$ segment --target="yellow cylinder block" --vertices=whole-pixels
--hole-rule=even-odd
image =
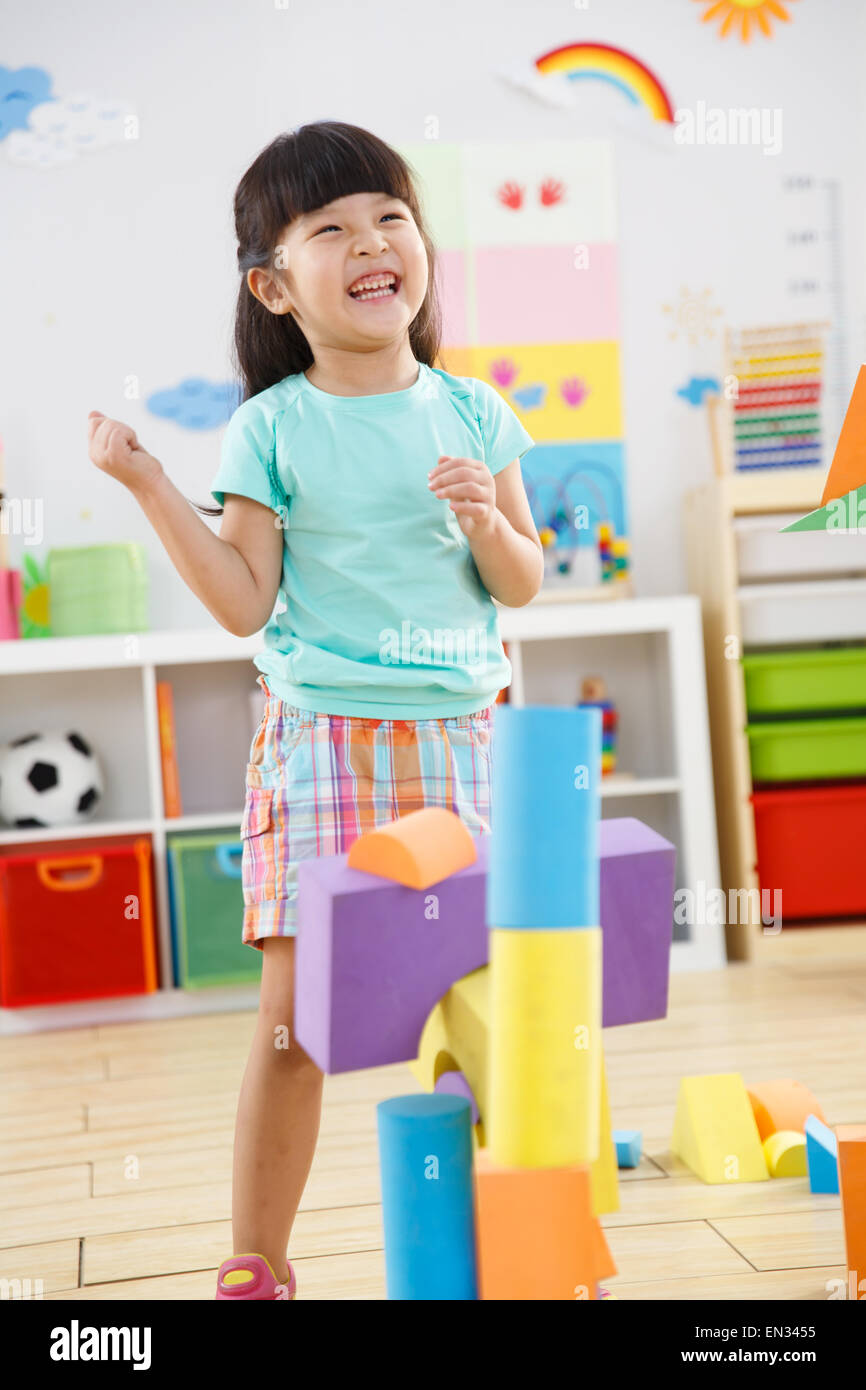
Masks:
[[[491,1158],[503,1166],[551,1167],[594,1162],[600,1151],[602,1033],[602,935],[600,927],[567,929],[490,929],[490,1037],[489,1112],[486,1129]]]

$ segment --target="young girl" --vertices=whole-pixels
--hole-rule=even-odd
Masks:
[[[238,1104],[233,1168],[233,1256],[220,1267],[216,1298],[293,1299],[297,1282],[286,1249],[319,1136],[323,1074],[293,1037],[298,860],[345,853],[360,833],[426,806],[449,807],[477,834],[489,833],[492,704],[511,676],[491,596],[506,606],[524,606],[542,585],[543,555],[522,482],[519,459],[534,442],[504,400],[485,382],[434,368],[440,345],[434,251],[408,165],[396,151],[367,131],[341,122],[319,122],[275,138],[243,175],[234,198],[240,280],[234,343],[245,397],[228,424],[212,493],[220,507],[197,510],[222,517],[219,537],[198,517],[130,427],[92,411],[89,418],[89,457],[133,492],[185,582],[227,631],[246,637],[264,628],[264,649],[255,660],[267,706],[250,750],[243,821],[244,942],[263,952],[259,1014]]]

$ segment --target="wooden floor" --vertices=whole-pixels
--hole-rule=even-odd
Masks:
[[[104,1027],[0,1040],[0,1278],[41,1280],[45,1299],[213,1299],[217,1266],[231,1251],[231,1159],[236,1097],[254,1025],[253,1013]],[[845,1273],[839,1198],[810,1195],[806,1178],[708,1187],[684,1170],[668,1152],[678,1081],[685,1074],[738,1071],[747,1083],[790,1075],[814,1090],[830,1125],[866,1120],[866,1078],[862,1058],[866,996],[866,963],[816,960],[771,966],[733,965],[722,971],[673,977],[668,1019],[605,1031],[605,1044],[613,1125],[643,1130],[644,1155],[639,1169],[620,1174],[620,1211],[601,1218],[620,1274],[606,1285],[621,1300],[689,1299],[824,1300]],[[298,1276],[300,1299],[384,1299],[375,1106],[383,1098],[419,1089],[407,1068],[397,1066],[327,1079],[319,1149],[289,1248]]]

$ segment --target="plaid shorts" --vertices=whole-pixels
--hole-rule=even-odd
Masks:
[[[359,834],[431,805],[455,811],[474,834],[489,833],[492,705],[475,714],[446,718],[395,720],[326,714],[298,709],[274,696],[262,674],[257,680],[266,697],[265,712],[252,742],[246,776],[246,797],[242,824],[243,942],[261,950],[265,936],[295,936],[297,925],[297,870],[300,859],[345,854]]]

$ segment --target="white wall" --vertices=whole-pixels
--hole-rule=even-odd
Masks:
[[[182,430],[124,397],[124,381],[134,375],[144,397],[187,376],[226,377],[236,277],[230,203],[235,184],[250,160],[278,131],[323,118],[350,120],[396,142],[423,139],[428,116],[438,115],[441,140],[609,136],[617,145],[622,275],[622,332],[630,510],[637,592],[648,595],[685,591],[681,530],[681,495],[712,472],[704,417],[674,395],[690,375],[712,375],[721,370],[721,337],[671,340],[663,304],[676,301],[682,284],[711,298],[732,326],[823,314],[823,292],[808,303],[785,288],[798,259],[785,245],[791,215],[778,188],[784,172],[843,179],[849,341],[845,370],[851,386],[863,353],[863,135],[866,8],[859,0],[805,0],[790,6],[793,21],[746,45],[699,21],[704,7],[681,0],[590,0],[587,6],[551,0],[441,0],[436,6],[416,0],[292,0],[284,10],[261,0],[154,0],[136,7],[111,0],[35,1],[7,18],[3,62],[48,68],[60,96],[82,91],[125,100],[141,119],[140,136],[46,171],[11,165],[0,142],[0,297],[0,431],[7,450],[7,491],[44,500],[44,537],[37,558],[54,545],[141,539],[150,546],[153,627],[206,626],[213,620],[181,583],[132,497],[89,464],[85,418],[92,407],[129,421],[186,494],[207,502],[221,435]],[[500,79],[496,71],[564,44],[588,39],[628,48],[658,74],[675,106],[763,107],[782,110],[783,153],[769,158],[759,148],[675,147],[629,111],[624,96],[602,84],[580,83],[580,103],[570,112],[548,107]],[[20,564],[24,539],[12,536],[11,563]]]

